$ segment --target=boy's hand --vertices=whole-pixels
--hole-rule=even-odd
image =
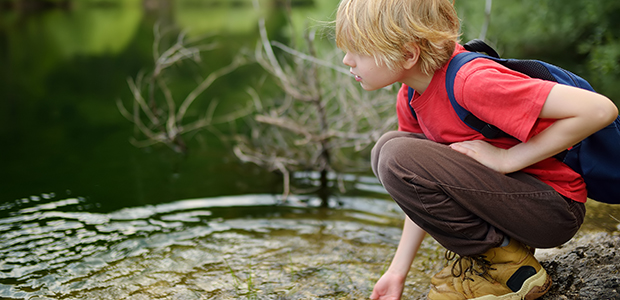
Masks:
[[[517,171],[554,155],[573,146],[591,134],[613,122],[617,118],[618,109],[613,102],[604,96],[599,94],[582,89],[561,84],[557,84],[551,90],[540,112],[539,118],[552,119],[556,120],[552,125],[532,137],[527,141],[516,145],[507,150],[501,149],[479,140],[456,143],[449,145],[455,150],[471,157],[489,168],[505,174]]]
[[[496,147],[482,140],[475,140],[471,141],[467,141],[450,144],[451,148],[472,158],[484,165],[496,171],[504,174],[513,172],[519,170],[508,167],[508,151],[504,149]]]
[[[376,300],[400,300],[404,287],[404,280],[403,276],[399,275],[393,273],[388,270],[379,280],[375,285],[372,293],[369,299]]]

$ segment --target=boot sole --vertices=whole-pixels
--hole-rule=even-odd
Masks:
[[[547,274],[544,268],[541,268],[539,272],[526,280],[520,290],[516,292],[503,295],[499,296],[493,295],[487,295],[471,299],[472,300],[533,300],[538,298],[544,295],[550,288],[552,284],[552,280]]]

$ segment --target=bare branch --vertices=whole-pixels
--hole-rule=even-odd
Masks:
[[[145,114],[150,120],[150,122],[156,125],[157,125],[159,124],[159,120],[152,111],[146,103],[143,97],[142,96],[142,92],[138,86],[131,77],[127,79],[129,87],[132,92],[135,102],[140,106],[142,110]]]
[[[491,15],[492,4],[492,0],[486,0],[485,7],[485,20],[482,27],[479,37],[480,40],[485,40],[490,23]]]
[[[281,43],[276,41],[271,41],[271,45],[278,47],[280,49],[298,57],[316,64],[330,68],[338,72],[342,73],[346,75],[351,75],[349,70],[345,68],[336,65],[330,62],[322,60],[312,56],[307,55],[303,53],[293,49]]]
[[[285,84],[289,84],[288,79],[277,60],[269,42],[265,25],[265,21],[262,17],[259,21],[259,30],[264,51],[267,56],[270,65],[273,71],[278,78]]]
[[[133,112],[129,112],[119,99],[117,105],[120,112],[123,116],[135,124],[137,131],[145,137],[145,141],[140,141],[134,138],[130,141],[136,146],[143,147],[161,143],[165,144],[176,151],[184,152],[186,147],[181,135],[203,128],[207,128],[218,122],[230,122],[249,113],[249,109],[238,110],[214,120],[216,101],[212,101],[205,116],[188,124],[184,124],[184,118],[191,105],[215,80],[229,73],[248,61],[243,56],[239,56],[229,65],[211,73],[192,91],[188,94],[180,105],[176,103],[171,90],[163,76],[167,69],[185,60],[190,59],[196,62],[200,62],[200,52],[214,47],[214,43],[188,47],[184,31],[178,35],[175,43],[160,54],[159,48],[162,40],[162,36],[158,23],[154,27],[155,41],[153,45],[154,64],[152,73],[145,77],[145,73],[141,72],[134,78],[127,78],[128,86],[133,96]],[[155,96],[160,94],[164,96],[162,100]],[[145,99],[145,88],[149,103]]]
[[[188,95],[181,105],[177,114],[177,119],[182,120],[187,111],[189,107],[200,94],[205,90],[217,79],[235,70],[247,61],[242,57],[238,56],[233,62],[227,66],[220,69],[212,73]]]

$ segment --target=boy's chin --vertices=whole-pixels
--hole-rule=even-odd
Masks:
[[[361,84],[361,86],[364,90],[369,91],[374,91],[380,88],[377,87],[367,86],[363,84]]]

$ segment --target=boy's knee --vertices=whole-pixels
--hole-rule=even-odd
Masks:
[[[413,156],[417,153],[416,149],[422,144],[427,141],[409,137],[404,137],[402,135],[393,135],[383,136],[387,138],[381,141],[381,144],[378,143],[373,150],[372,161],[373,172],[383,184],[385,178],[397,176],[395,174],[399,174],[398,176],[404,176],[414,169],[415,161],[416,160]]]
[[[372,169],[375,174],[379,179],[378,168],[379,157],[382,155],[384,146],[388,141],[397,137],[401,135],[401,132],[395,131],[391,131],[382,135],[373,147],[371,151],[371,165]]]
[[[371,150],[371,167],[376,176],[380,179],[378,166],[379,167],[380,160],[389,157],[397,156],[400,148],[407,148],[403,145],[411,142],[413,140],[423,139],[422,135],[407,132],[397,131],[390,131],[381,136]]]
[[[444,179],[453,177],[449,170],[450,170],[455,161],[467,157],[455,151],[444,145],[425,139],[421,139],[414,136],[401,136],[386,140],[375,152],[372,159],[373,169],[377,177],[385,186],[388,180],[398,182],[408,181],[416,177],[424,178],[425,180],[436,181],[442,181]]]
[[[423,134],[412,133],[408,132],[400,131],[389,131],[381,136],[373,147],[371,153],[372,157],[370,158],[373,159],[379,155],[383,147],[388,141],[399,138],[420,139],[425,139]]]

